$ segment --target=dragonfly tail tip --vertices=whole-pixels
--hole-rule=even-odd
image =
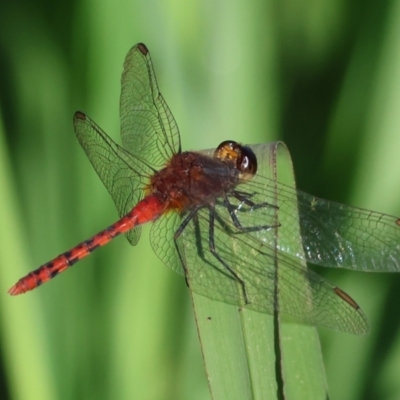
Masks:
[[[23,293],[20,289],[17,284],[15,285],[14,285],[9,289],[7,293],[13,296]]]

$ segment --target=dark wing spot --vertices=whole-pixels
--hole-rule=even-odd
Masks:
[[[139,50],[142,54],[146,56],[148,53],[149,52],[147,48],[143,43],[139,43],[137,46]]]
[[[396,220],[395,223],[399,226],[400,226],[400,218]]]
[[[79,111],[77,111],[76,113],[75,111],[74,118],[77,119],[84,120],[86,119],[86,115],[83,113]]]
[[[357,310],[360,308],[358,304],[346,293],[339,288],[337,287],[334,288],[335,293],[345,301],[351,306],[355,309]]]

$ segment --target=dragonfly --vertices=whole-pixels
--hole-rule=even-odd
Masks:
[[[242,145],[231,140],[224,141],[210,154],[192,151],[182,151],[178,126],[158,87],[149,50],[143,43],[132,46],[125,59],[121,81],[120,112],[122,146],[114,142],[98,125],[82,112],[76,112],[73,121],[75,133],[89,160],[114,201],[120,217],[114,224],[21,278],[8,292],[12,295],[18,295],[34,289],[53,278],[117,236],[124,234],[131,245],[137,245],[141,232],[141,225],[151,222],[150,239],[153,250],[164,263],[183,276],[191,290],[209,298],[267,314],[278,312],[296,317],[304,322],[354,334],[365,334],[369,328],[367,318],[356,302],[346,293],[307,267],[307,262],[322,266],[376,272],[400,272],[400,218],[320,199],[259,173],[260,155],[256,147]]]

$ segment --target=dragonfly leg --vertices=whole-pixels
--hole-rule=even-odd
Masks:
[[[248,199],[252,197],[257,193],[249,193],[241,191],[233,190],[235,191],[232,191],[234,197],[240,201],[244,204],[252,208],[253,209],[257,209],[268,206],[268,207],[272,207],[278,209],[279,209],[279,206],[266,202],[259,203],[257,204],[250,200]]]
[[[188,272],[183,258],[179,249],[178,242],[178,240],[180,236],[183,232],[191,220],[197,216],[197,211],[198,211],[200,207],[198,207],[189,212],[189,213],[182,222],[176,231],[174,235],[174,244],[178,254],[182,267],[183,267],[185,280],[187,286],[190,287],[188,277]]]
[[[276,228],[280,227],[280,224],[274,225],[261,225],[249,227],[243,227],[240,222],[236,214],[236,210],[225,196],[224,200],[224,204],[226,207],[229,213],[233,223],[238,230],[242,233],[253,232],[264,230],[268,230],[272,228]],[[252,206],[254,208],[258,206],[262,207],[261,206],[265,203],[260,203],[260,204]]]
[[[244,298],[245,304],[249,304],[245,286],[245,283],[238,275],[219,255],[216,249],[215,244],[214,236],[215,226],[215,209],[211,206],[209,210],[209,249],[211,253],[222,265],[229,273],[241,286]]]

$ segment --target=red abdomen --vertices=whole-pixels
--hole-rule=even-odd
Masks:
[[[160,198],[154,195],[149,195],[137,204],[133,210],[114,224],[87,240],[79,244],[70,250],[62,254],[20,279],[8,292],[10,295],[16,295],[24,293],[37,287],[53,278],[89,254],[96,249],[106,244],[115,237],[128,231],[140,225],[158,218],[165,209],[165,204]]]

